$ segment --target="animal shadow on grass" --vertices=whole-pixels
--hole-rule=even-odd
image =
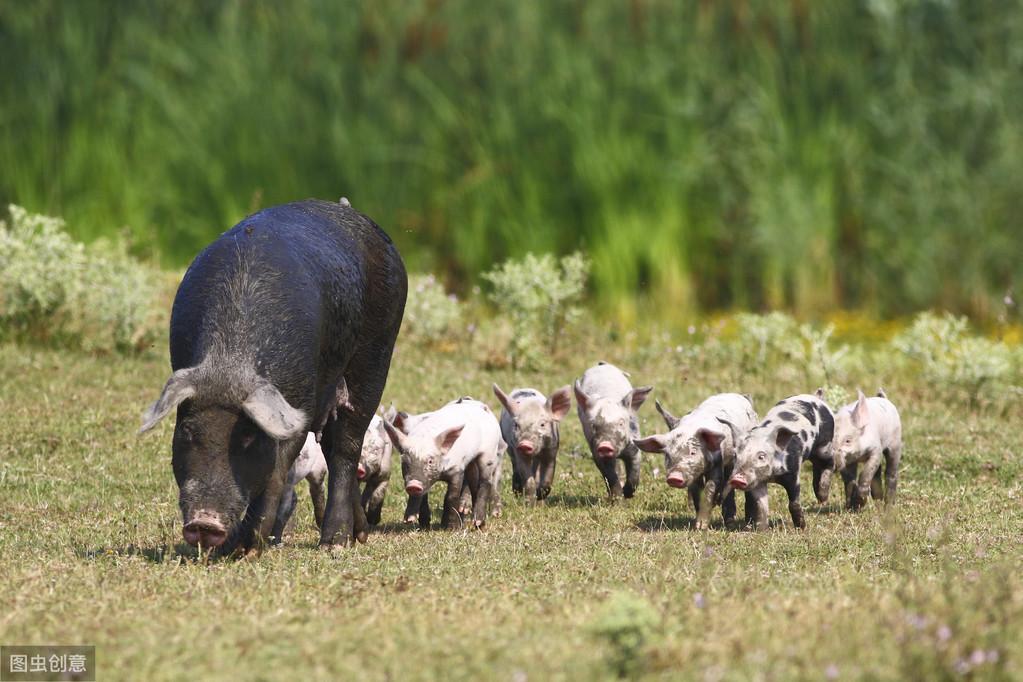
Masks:
[[[133,544],[120,547],[107,547],[84,550],[77,550],[76,554],[81,558],[91,560],[110,556],[125,557],[139,556],[152,563],[164,563],[168,561],[195,560],[198,556],[198,551],[193,547],[185,543],[178,543],[172,546],[167,544],[154,545],[149,547],[144,547]]]
[[[668,531],[685,530],[695,531],[695,516],[689,515],[670,515],[662,514],[648,516],[636,522],[635,525],[640,531],[652,533]],[[710,523],[710,529],[737,532],[751,532],[752,528],[745,525],[745,519],[740,513],[732,523],[726,524],[721,517],[713,518]],[[768,529],[784,528],[785,524],[783,520],[771,518],[768,523]]]
[[[602,505],[606,503],[608,499],[606,495],[596,495],[564,494],[553,492],[540,504],[554,507],[575,508],[588,508]]]

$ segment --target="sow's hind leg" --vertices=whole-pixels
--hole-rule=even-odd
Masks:
[[[356,471],[361,452],[365,432],[381,398],[389,367],[393,342],[372,346],[362,346],[353,356],[344,375],[350,405],[337,408],[336,416],[329,418],[324,430],[321,444],[328,466],[327,502],[321,533],[320,546],[327,547],[338,545],[351,545],[355,540],[366,542],[368,523],[361,501]]]

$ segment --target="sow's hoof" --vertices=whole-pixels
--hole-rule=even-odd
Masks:
[[[355,546],[356,542],[364,544],[367,542],[368,534],[364,531],[360,531],[355,537],[349,536],[345,538],[337,537],[332,542],[320,542],[319,549],[325,551],[331,551]]]

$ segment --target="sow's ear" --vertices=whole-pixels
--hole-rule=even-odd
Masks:
[[[143,414],[141,426],[138,433],[142,434],[150,430],[173,409],[185,400],[195,395],[196,391],[194,380],[194,368],[180,369],[173,373],[166,383],[160,396]]]
[[[291,406],[272,384],[267,381],[254,390],[242,404],[242,409],[262,430],[276,440],[285,440],[298,436],[306,431],[307,420],[304,412]]]

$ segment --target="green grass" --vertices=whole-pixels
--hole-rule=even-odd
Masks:
[[[652,477],[658,460],[649,458],[636,499],[609,506],[573,413],[567,420],[555,489],[547,504],[529,510],[511,494],[506,466],[503,515],[482,532],[419,532],[397,524],[403,504],[395,475],[380,528],[363,547],[336,553],[320,552],[304,487],[289,542],[254,561],[198,562],[181,543],[177,492],[169,467],[170,422],[142,440],[135,436],[140,412],[156,395],[168,372],[162,348],[138,360],[100,358],[0,345],[0,642],[8,644],[96,644],[100,679],[604,679],[623,663],[604,633],[631,632],[630,611],[654,625],[641,631],[631,673],[657,679],[935,679],[956,677],[956,663],[978,651],[998,654],[972,671],[977,679],[1023,679],[1023,574],[1019,573],[1022,433],[1019,400],[991,412],[973,412],[907,377],[885,371],[858,378],[867,387],[882,382],[904,414],[906,447],[898,508],[889,514],[874,506],[859,514],[817,508],[805,483],[808,528],[798,533],[789,525],[778,490],[772,494],[773,529],[764,533],[692,530],[693,513],[683,495]],[[594,359],[582,351],[555,371],[525,375],[479,370],[460,353],[424,352],[400,348],[384,399],[411,410],[427,409],[466,392],[490,400],[490,381],[549,389],[576,376]],[[811,386],[731,385],[728,372],[681,374],[672,357],[632,344],[603,356],[620,364],[678,414],[710,392],[740,388],[751,391],[761,412],[777,397]],[[663,427],[650,404],[641,410],[644,433]]]

